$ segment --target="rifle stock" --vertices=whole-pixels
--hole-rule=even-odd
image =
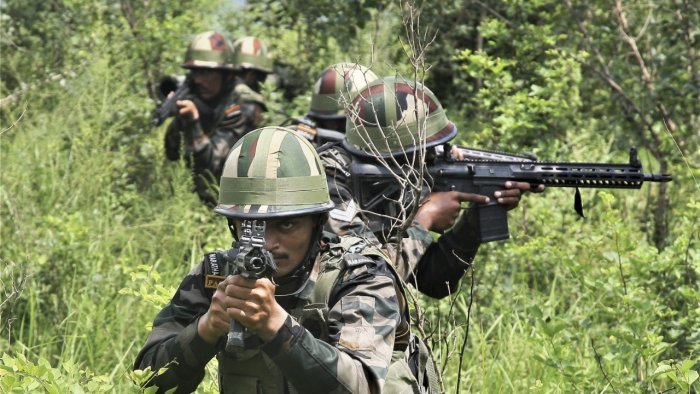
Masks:
[[[644,182],[668,182],[672,179],[670,174],[644,173],[635,149],[630,149],[630,163],[624,164],[558,162],[542,162],[522,160],[454,160],[443,155],[427,165],[426,180],[431,186],[431,191],[457,191],[487,195],[490,199],[490,203],[478,205],[477,212],[480,228],[480,242],[487,242],[509,238],[506,207],[498,203],[493,196],[495,191],[502,190],[506,181],[527,182],[534,186],[542,184],[548,187],[591,188],[639,189]],[[400,188],[391,170],[377,163],[357,161],[353,162],[352,177],[353,187],[359,197],[360,206],[365,210],[378,212],[381,204],[386,204],[388,200],[395,201]]]

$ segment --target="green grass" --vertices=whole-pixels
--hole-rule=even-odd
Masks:
[[[22,98],[15,108],[3,109],[3,120],[9,124],[18,118],[26,102],[29,108],[17,125],[0,136],[2,245],[0,256],[1,325],[0,330],[0,391],[111,392],[138,391],[128,376],[135,356],[144,342],[153,317],[204,251],[229,245],[225,223],[197,201],[186,167],[164,160],[161,143],[164,130],[148,126],[150,102],[138,95],[129,66],[113,59],[97,59],[63,87],[57,84]],[[511,216],[511,241],[483,246],[478,255],[471,320],[464,355],[460,355],[469,300],[470,278],[464,277],[461,293],[451,300],[421,300],[431,323],[433,345],[448,392],[456,391],[461,356],[460,392],[697,392],[697,381],[689,388],[700,352],[700,298],[696,281],[700,267],[697,243],[700,204],[690,184],[676,181],[671,187],[673,210],[671,244],[660,253],[649,244],[643,222],[650,185],[640,191],[584,192],[588,220],[578,220],[571,208],[571,191],[549,190],[540,196],[529,196]],[[588,146],[572,154],[606,160],[607,153]],[[208,378],[200,392],[216,392],[215,379]]]

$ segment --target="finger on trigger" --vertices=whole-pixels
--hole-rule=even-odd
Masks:
[[[471,193],[457,192],[458,194],[458,199],[463,202],[464,201],[486,203],[489,201],[489,197],[487,196]]]

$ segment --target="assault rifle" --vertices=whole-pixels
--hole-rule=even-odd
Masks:
[[[459,191],[490,196],[490,203],[478,205],[477,211],[480,228],[480,242],[487,242],[509,238],[507,218],[507,208],[497,202],[493,195],[495,191],[503,190],[505,181],[529,182],[533,187],[542,184],[548,187],[561,187],[576,188],[575,203],[576,211],[583,217],[579,188],[596,188],[639,189],[644,182],[668,182],[672,180],[671,174],[644,173],[635,149],[631,148],[629,164],[586,163],[566,162],[539,162],[527,156],[487,151],[473,150],[466,155],[467,159],[461,160],[452,159],[450,152],[451,147],[447,144],[440,155],[426,165],[425,179],[431,191]],[[388,168],[377,162],[369,160],[363,161],[356,158],[352,162],[351,177],[352,186],[362,208],[371,212],[381,212],[381,207],[389,202],[396,203],[402,190],[394,174],[405,175],[406,170]]]
[[[265,277],[272,279],[272,275],[276,272],[277,268],[270,253],[264,249],[265,241],[265,222],[254,220],[243,220],[241,226],[241,234],[238,246],[238,252],[234,258],[225,258],[226,270],[230,275],[239,275],[245,278],[254,279],[259,279]],[[231,351],[245,347],[245,341],[250,335],[245,327],[235,320],[232,320],[230,330],[227,337],[226,350]]]
[[[160,99],[164,101],[155,110],[153,121],[153,126],[157,127],[163,124],[167,118],[178,114],[179,108],[176,103],[179,100],[183,100],[190,96],[190,84],[188,79],[183,76],[165,76],[159,81],[158,90]],[[169,98],[168,96],[171,91],[175,93]]]

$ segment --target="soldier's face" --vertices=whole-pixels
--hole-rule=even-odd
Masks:
[[[197,93],[201,99],[206,100],[214,98],[221,92],[224,75],[221,70],[209,69],[192,69],[190,72]]]
[[[346,122],[345,118],[335,119],[323,119],[317,118],[319,119],[315,119],[316,125],[320,128],[337,131],[345,133],[346,127]]]
[[[317,216],[302,216],[288,218],[269,220],[265,221],[266,225],[265,238],[265,249],[271,253],[277,266],[277,271],[274,276],[279,277],[286,275],[295,269],[306,255],[310,246],[314,228],[317,220]],[[236,223],[236,228],[240,235],[240,223]]]

